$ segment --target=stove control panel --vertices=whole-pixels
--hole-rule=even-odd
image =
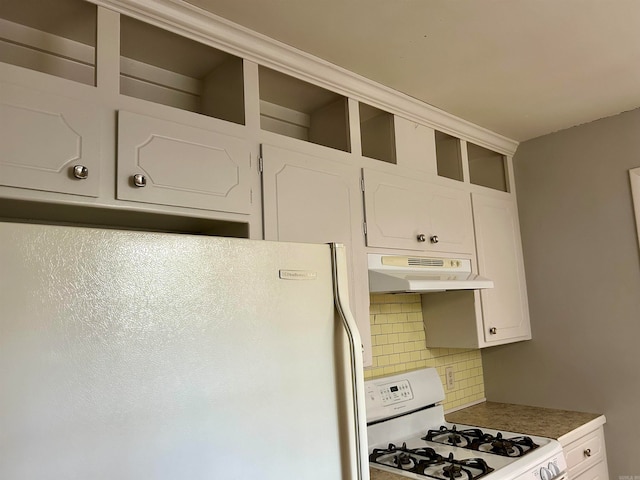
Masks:
[[[374,388],[368,389],[367,395],[377,396],[382,405],[385,406],[404,401],[412,400],[414,397],[409,380],[401,380],[396,382],[379,385],[376,385]]]
[[[372,379],[365,382],[365,399],[367,423],[376,422],[394,417],[405,412],[417,410],[427,406],[436,404],[444,400],[445,396],[440,376],[435,368],[425,368],[396,374],[391,376]]]

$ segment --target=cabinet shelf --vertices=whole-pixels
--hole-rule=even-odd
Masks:
[[[482,186],[501,191],[508,192],[509,188],[507,177],[506,162],[505,156],[496,152],[469,142],[467,147],[470,182],[473,184]]]
[[[243,73],[242,59],[205,45],[126,16],[121,16],[120,92],[125,95],[190,111],[239,124],[245,124]]]
[[[392,164],[396,164],[396,154],[395,135],[394,118],[392,114],[366,104],[360,103],[359,108],[362,151],[362,155]]]
[[[53,2],[43,2],[39,0],[7,0],[0,3],[0,62],[6,63],[41,72],[93,86],[95,85],[95,60],[97,9],[96,5],[80,0],[57,0]]]
[[[463,173],[461,152],[460,139],[439,131],[435,131],[436,158],[437,164],[437,172],[439,176],[459,181],[463,181]]]
[[[249,227],[247,223],[220,220],[214,219],[182,216],[165,213],[155,213],[117,208],[118,209],[85,205],[61,204],[46,202],[0,199],[0,220],[9,221],[63,225],[80,225],[101,228],[113,228],[144,231],[152,231],[170,233],[184,233],[243,238],[249,238]]]
[[[260,126],[264,130],[343,151],[350,152],[348,111],[346,97],[262,66],[259,69],[260,110]]]

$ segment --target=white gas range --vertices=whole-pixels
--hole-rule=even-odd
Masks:
[[[435,369],[429,368],[367,381],[365,385],[370,467],[421,480],[473,480],[481,478],[485,480],[565,480],[566,464],[559,441],[546,438],[453,424],[445,422],[443,407],[439,404],[445,397],[441,381]]]

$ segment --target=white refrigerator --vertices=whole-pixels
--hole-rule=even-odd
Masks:
[[[201,236],[0,222],[0,478],[8,480],[202,480],[369,480],[360,339],[348,309],[344,253],[342,246],[292,244]]]

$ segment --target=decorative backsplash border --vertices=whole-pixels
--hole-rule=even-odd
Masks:
[[[449,410],[484,399],[484,381],[481,354],[479,349],[426,348],[420,294],[378,294],[370,296],[370,315],[373,355],[373,365],[365,370],[365,379],[369,379],[426,367],[435,367],[440,375],[446,394],[444,405],[445,410]],[[452,367],[455,379],[453,389],[448,389],[446,385],[445,372],[446,367]]]

